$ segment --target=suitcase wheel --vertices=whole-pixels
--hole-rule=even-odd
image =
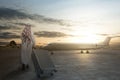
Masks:
[[[51,73],[50,72],[50,76],[53,76],[55,74]]]

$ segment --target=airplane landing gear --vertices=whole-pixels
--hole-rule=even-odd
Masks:
[[[81,50],[81,53],[83,53],[83,50]]]
[[[86,50],[85,54],[86,53],[90,53],[89,50]],[[80,53],[84,53],[83,49],[82,51],[81,49]]]
[[[86,52],[87,53],[89,53],[88,49]]]

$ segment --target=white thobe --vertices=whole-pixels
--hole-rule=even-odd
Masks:
[[[30,62],[31,60],[32,47],[36,44],[35,43],[34,37],[32,32],[31,30],[31,34],[28,36],[32,36],[30,37],[31,39],[31,41],[25,41],[24,43],[23,38],[25,37],[21,36],[22,43],[21,46],[21,63],[24,64],[28,64],[28,65],[32,63]]]

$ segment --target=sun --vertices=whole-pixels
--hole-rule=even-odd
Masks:
[[[87,35],[85,38],[84,37],[82,42],[85,43],[96,43],[100,42],[100,40],[98,36],[96,35],[90,34],[92,35]]]
[[[87,43],[85,44],[89,43],[87,44],[92,43],[98,43],[99,41],[98,37],[94,35],[86,35],[88,36],[80,37],[73,37],[69,38],[70,42],[79,43],[85,43],[83,44]]]
[[[69,37],[68,41],[76,43],[90,44],[98,43],[102,41],[102,38],[94,33],[89,31],[82,31],[84,32],[79,31],[75,31],[75,33],[74,31],[72,35],[74,36],[70,38]]]

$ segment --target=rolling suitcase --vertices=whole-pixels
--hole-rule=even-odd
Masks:
[[[31,55],[31,56],[35,70],[37,77],[41,78],[39,77],[46,77],[51,76],[55,73],[53,72],[56,72],[56,70],[54,65],[49,55],[49,52],[45,50],[33,50],[32,54]]]

